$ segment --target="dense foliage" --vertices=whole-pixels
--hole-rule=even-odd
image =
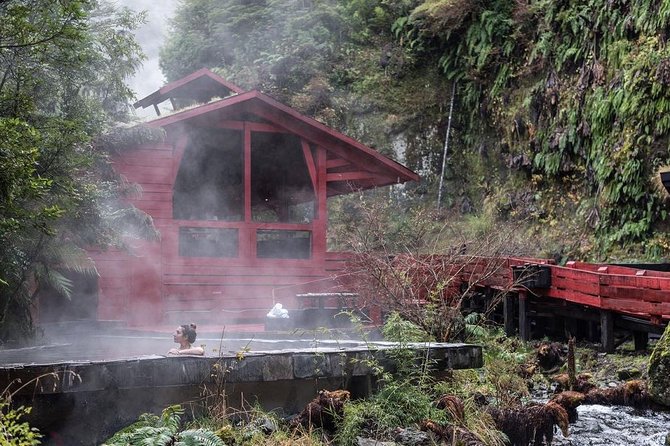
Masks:
[[[38,432],[36,428],[32,428],[29,424],[23,420],[24,416],[30,414],[32,408],[27,408],[23,406],[13,409],[10,406],[8,402],[4,401],[0,404],[0,444],[8,446],[35,446],[41,444],[40,438],[43,436]]]
[[[532,178],[532,192],[538,194],[538,211],[535,216],[546,221],[558,217],[543,195],[554,185],[561,184],[576,218],[596,231],[600,248],[608,252],[613,245],[641,241],[648,255],[665,254],[666,236],[653,237],[653,232],[666,218],[665,202],[650,181],[669,160],[668,143],[669,120],[666,115],[670,97],[667,74],[670,61],[665,39],[670,19],[670,3],[646,1],[621,2],[593,1],[583,3],[536,1],[525,4],[504,1],[468,2],[446,0],[426,2],[395,24],[398,35],[417,36],[417,57],[440,55],[439,63],[448,77],[458,82],[462,105],[470,114],[463,120],[464,132],[474,143],[474,131],[484,126],[499,139],[498,145],[510,154],[512,165],[525,169]]]
[[[66,271],[95,275],[95,269],[82,247],[110,244],[117,237],[113,222],[123,213],[113,199],[120,195],[119,185],[106,164],[106,155],[94,147],[93,140],[114,122],[127,119],[127,103],[133,94],[123,82],[141,62],[141,52],[130,32],[141,22],[142,18],[95,1],[83,0],[10,0],[0,2],[0,247],[0,340],[16,339],[30,332],[34,300],[41,287],[48,285],[58,293],[68,296],[73,285]]]
[[[456,84],[452,143],[447,155],[445,206],[458,213],[489,214],[493,219],[530,222],[530,232],[545,239],[538,254],[590,258],[642,257],[655,260],[666,256],[670,242],[665,234],[667,213],[663,193],[652,185],[659,169],[668,163],[669,54],[665,41],[670,19],[670,2],[645,0],[572,2],[541,0],[527,2],[444,0],[297,0],[243,1],[186,0],[178,10],[172,33],[162,52],[162,67],[171,80],[202,66],[210,66],[241,86],[261,88],[293,106],[401,160],[422,174],[423,184],[411,190],[414,204],[437,194],[452,82]]]

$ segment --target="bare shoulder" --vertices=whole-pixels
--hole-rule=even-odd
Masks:
[[[181,349],[179,353],[182,355],[197,355],[201,356],[205,353],[203,348],[199,346],[195,347],[196,346],[186,349],[182,350]]]

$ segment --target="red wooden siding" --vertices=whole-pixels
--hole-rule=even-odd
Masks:
[[[95,258],[100,275],[100,302],[98,312],[98,319],[123,319],[132,325],[153,324],[175,320],[181,317],[222,323],[240,319],[246,320],[262,318],[276,302],[282,302],[288,308],[297,308],[302,304],[295,299],[295,294],[336,289],[339,285],[330,277],[343,267],[342,262],[325,261],[327,212],[326,182],[327,158],[325,149],[317,148],[315,157],[310,159],[312,151],[307,148],[305,155],[316,190],[316,207],[314,220],[308,224],[252,222],[250,195],[245,193],[245,222],[189,220],[174,220],[172,214],[172,188],[187,142],[185,138],[176,138],[175,145],[162,144],[142,147],[113,160],[115,169],[130,181],[139,183],[143,192],[128,202],[152,216],[161,234],[161,241],[151,242],[129,241],[134,247],[134,254],[130,256],[120,252],[96,253]],[[234,228],[239,229],[239,255],[234,258],[179,257],[179,227]],[[256,231],[260,229],[310,230],[312,234],[312,254],[310,259],[268,259],[256,258]],[[250,131],[254,126],[245,126],[245,188],[250,189]]]

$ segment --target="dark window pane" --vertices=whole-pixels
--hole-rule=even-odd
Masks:
[[[190,139],[183,156],[174,186],[173,209],[174,218],[186,220],[208,220],[241,221],[244,216],[243,148],[243,135],[241,131],[226,129],[199,129],[190,133]]]
[[[279,133],[251,132],[251,195],[252,217],[253,221],[273,222],[310,223],[314,218],[315,212],[314,208],[315,196],[314,189],[301,144],[300,139],[294,135]]]
[[[233,228],[211,228],[189,227],[179,227],[179,255],[185,257],[238,257],[238,230]]]
[[[308,259],[311,255],[311,231],[270,230],[257,230],[257,257],[264,258]]]

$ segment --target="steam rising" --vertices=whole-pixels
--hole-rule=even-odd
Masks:
[[[159,49],[163,45],[167,32],[169,19],[173,16],[179,0],[162,0],[158,2],[154,0],[116,0],[116,4],[120,7],[126,7],[137,12],[147,11],[147,23],[135,31],[135,35],[147,58],[140,69],[130,81],[130,86],[139,98],[143,98],[156,90],[166,82],[159,68]],[[135,112],[142,117],[155,117],[155,113],[150,109],[144,110],[140,109]]]

